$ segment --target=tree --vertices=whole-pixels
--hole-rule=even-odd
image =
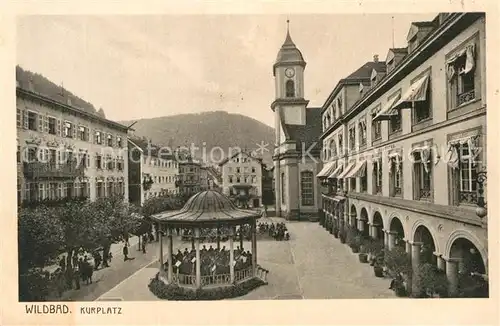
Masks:
[[[21,208],[18,213],[18,243],[19,273],[22,274],[35,267],[44,267],[50,262],[56,259],[64,245],[64,233],[63,226],[58,218],[54,208],[50,208],[43,206],[33,208]]]

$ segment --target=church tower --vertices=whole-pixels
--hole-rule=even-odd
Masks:
[[[273,158],[274,162],[276,206],[276,216],[282,216],[282,211],[290,212],[295,203],[298,199],[295,194],[298,190],[296,170],[298,157],[296,146],[298,139],[293,139],[294,135],[291,135],[285,131],[286,126],[306,126],[306,107],[308,103],[304,98],[304,72],[306,65],[301,51],[297,48],[290,35],[289,26],[289,22],[287,19],[287,32],[285,40],[279,51],[275,62],[273,66],[273,73],[275,80],[275,99],[271,105],[273,111],[275,116],[275,150]]]

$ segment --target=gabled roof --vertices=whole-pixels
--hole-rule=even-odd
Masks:
[[[316,143],[316,146],[321,145],[318,140],[322,132],[322,125],[321,120],[322,108],[306,108],[306,125],[293,125],[282,123],[283,130],[287,139],[296,141],[298,146],[297,150],[301,151],[303,148],[302,144],[305,144],[305,151],[310,147]]]
[[[237,156],[242,155],[246,156],[256,161],[262,165],[264,165],[262,158],[260,158],[253,156],[245,150],[242,150],[235,153],[231,156],[226,158],[218,164],[220,165],[218,166],[222,166],[224,165],[230,160]]]
[[[140,149],[142,150],[144,155],[151,155],[149,156],[168,160],[173,160],[176,156],[172,154],[174,153],[170,153],[166,150],[159,150],[162,148],[160,145],[156,145],[151,143],[151,146],[148,145],[150,144],[147,139],[131,136],[129,136],[129,141]],[[158,156],[161,155],[161,157]]]

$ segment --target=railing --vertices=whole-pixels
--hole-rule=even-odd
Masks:
[[[402,192],[402,191],[401,187],[395,187],[394,190],[394,195],[397,196],[401,196]]]
[[[196,278],[194,275],[180,274],[175,274],[173,275],[174,283],[185,285],[197,286],[196,285]]]
[[[419,198],[422,199],[429,199],[431,197],[431,193],[430,189],[420,189],[419,194]]]
[[[459,106],[463,104],[471,101],[475,99],[475,90],[472,90],[465,92],[458,95],[457,100],[457,106]]]
[[[472,192],[468,191],[460,191],[460,203],[475,204],[477,204],[478,196],[477,192],[475,191]]]
[[[230,274],[217,274],[213,275],[209,275],[201,276],[201,284],[202,286],[209,285],[216,285],[231,284],[230,280]]]
[[[253,276],[253,271],[252,267],[248,267],[250,268],[242,269],[244,270],[235,271],[235,281],[238,282],[249,278]]]
[[[377,194],[381,194],[382,192],[382,186],[378,185],[375,187],[375,193]],[[401,190],[400,188],[399,190]]]
[[[57,165],[54,163],[32,162],[25,162],[24,164],[23,171],[26,178],[69,178],[84,177],[84,164],[79,164],[75,161]]]

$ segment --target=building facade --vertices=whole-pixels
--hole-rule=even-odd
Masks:
[[[131,195],[131,201],[142,204],[149,198],[158,196],[175,195],[179,193],[177,182],[179,177],[179,165],[173,154],[171,155],[162,153],[158,146],[153,145],[149,142],[142,139],[132,137],[128,139],[130,155],[129,156],[129,164],[130,168],[129,177],[129,191]]]
[[[31,81],[18,81],[16,90],[17,130],[18,199],[18,203],[31,203],[49,200],[59,200],[71,198],[89,198],[93,200],[117,194],[128,198],[127,127],[83,110],[72,105],[71,97],[61,89],[60,101],[55,100],[37,92],[37,86]]]
[[[273,73],[275,80],[275,99],[271,105],[275,118],[276,137],[274,155],[273,154],[275,181],[275,198],[276,216],[292,220],[317,218],[321,204],[321,185],[314,176],[320,171],[322,164],[320,157],[321,151],[321,144],[318,140],[321,133],[321,108],[307,108],[308,101],[304,99],[304,72],[306,64],[300,51],[291,39],[289,31],[287,31],[286,39],[278,53],[276,61],[273,67]]]
[[[188,157],[179,161],[179,194],[188,197],[197,193],[201,190],[201,164],[192,159]]]
[[[370,77],[370,82],[358,87],[358,93],[347,94],[345,107],[337,114],[331,112],[331,102],[326,102],[323,108],[323,119],[335,116],[332,123],[323,123],[324,156],[329,159],[329,167],[318,177],[330,185],[329,192],[323,195],[323,211],[339,229],[349,226],[356,228],[367,236],[382,239],[389,249],[402,245],[411,256],[413,271],[422,263],[431,263],[447,273],[451,294],[458,293],[458,273],[471,273],[488,274],[487,220],[476,215],[478,199],[477,174],[486,170],[486,120],[485,15],[480,13],[439,14],[432,22],[415,22],[410,27],[405,48],[390,49],[385,60],[385,69],[374,70]],[[412,292],[419,292],[414,281]]]
[[[222,193],[235,199],[240,206],[251,207],[260,207],[262,200],[262,176],[263,164],[261,159],[253,156],[245,151],[242,151],[222,161],[219,166],[220,166],[222,173]]]

